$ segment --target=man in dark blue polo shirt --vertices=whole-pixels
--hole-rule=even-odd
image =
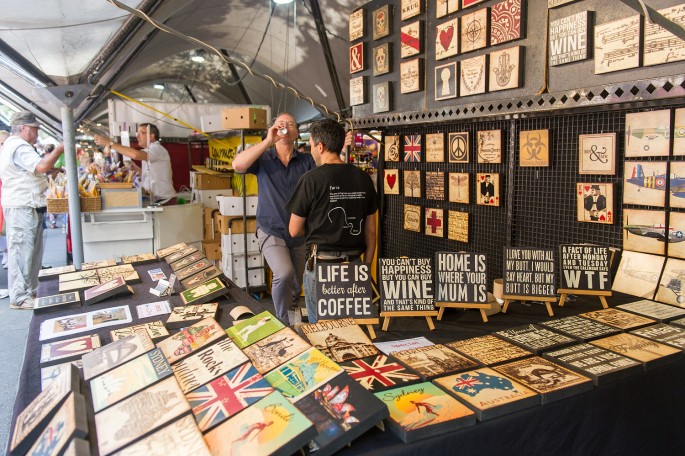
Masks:
[[[257,235],[261,251],[273,272],[272,289],[272,296],[277,316],[284,324],[289,325],[288,310],[291,303],[299,297],[305,262],[304,238],[292,238],[288,231],[290,216],[285,207],[301,176],[308,171],[315,168],[315,164],[310,154],[303,154],[294,149],[299,133],[295,119],[289,113],[283,113],[278,116],[262,142],[246,149],[234,158],[233,167],[236,172],[256,174],[258,180],[259,194],[257,213]]]

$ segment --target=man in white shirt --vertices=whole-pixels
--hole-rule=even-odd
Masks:
[[[150,202],[164,205],[175,204],[175,191],[173,187],[173,178],[170,158],[168,151],[159,143],[159,130],[154,124],[145,123],[139,124],[136,136],[139,144],[143,149],[137,149],[112,142],[110,138],[100,135],[94,135],[94,142],[100,146],[107,146],[119,153],[132,159],[142,161],[142,169],[141,176],[143,189],[150,193]]]

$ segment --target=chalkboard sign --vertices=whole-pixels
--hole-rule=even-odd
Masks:
[[[609,257],[610,253],[608,247],[585,245],[561,245],[560,248],[560,280],[562,289],[591,290],[607,291],[611,290],[611,276],[609,266]]]
[[[412,312],[435,311],[433,295],[433,280],[431,259],[419,258],[396,258],[388,259],[380,258],[381,306],[382,312],[391,312],[408,311]]]
[[[555,265],[554,250],[550,249],[520,248],[506,247],[504,254],[504,275],[503,279],[504,295],[517,295],[530,296],[551,297],[555,295]]]
[[[435,260],[435,300],[438,302],[483,303],[488,303],[486,264],[486,258],[484,254],[458,252],[437,252]]]
[[[319,320],[327,320],[344,318],[348,317],[358,319],[378,318],[377,308],[373,304],[373,292],[369,270],[369,266],[365,264],[347,263],[317,263],[316,297],[316,312]]]

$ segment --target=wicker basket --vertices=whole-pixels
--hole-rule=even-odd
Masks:
[[[58,214],[68,213],[68,198],[47,198],[47,213]]]
[[[102,210],[102,201],[100,196],[94,197],[86,197],[80,196],[81,212],[97,212]]]

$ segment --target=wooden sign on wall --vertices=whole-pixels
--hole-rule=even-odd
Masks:
[[[448,239],[460,242],[468,243],[469,219],[469,215],[467,212],[463,212],[448,210]]]
[[[495,4],[491,7],[490,14],[490,41],[492,46],[521,38],[522,36],[522,0],[506,0]]]
[[[425,234],[431,236],[440,237],[444,237],[444,214],[443,209],[433,208],[426,208],[426,219]]]
[[[443,65],[439,65],[435,67],[435,81],[434,85],[435,91],[435,100],[443,100],[457,97],[457,83],[458,77],[457,66],[457,62],[451,62]]]
[[[520,159],[518,164],[522,167],[546,167],[550,165],[549,144],[549,130],[519,131]]]
[[[588,39],[589,35],[590,11],[582,11],[578,13],[549,22],[549,62],[550,66],[555,66],[582,60],[584,60],[590,57],[590,49]]]
[[[444,133],[434,133],[432,134],[426,134],[426,162],[444,162]]]
[[[595,74],[599,74],[639,67],[640,61],[641,15],[635,15],[627,18],[595,26],[594,46],[595,64],[594,70]]]

